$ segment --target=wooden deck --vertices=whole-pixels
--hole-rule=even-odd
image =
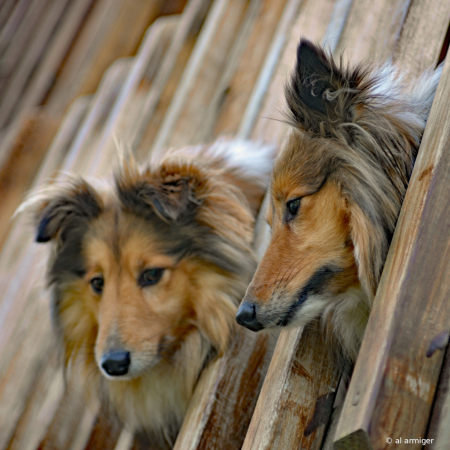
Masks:
[[[279,144],[285,134],[283,85],[295,63],[295,50],[301,35],[330,47],[336,55],[344,53],[352,62],[391,57],[412,74],[437,64],[447,54],[450,2],[439,0],[187,0],[0,0],[0,323],[0,450],[73,449],[138,449],[133,437],[110,421],[94,406],[85,405],[78,386],[66,383],[56,355],[45,288],[45,250],[32,242],[31,226],[22,219],[9,222],[26,191],[65,170],[85,175],[108,175],[115,166],[115,136],[132,147],[140,159],[169,147],[210,141],[221,135],[234,135]],[[450,324],[450,154],[447,147],[450,140],[450,64],[447,60],[366,333],[345,401],[339,387],[340,374],[325,352],[320,332],[314,328],[283,330],[278,337],[239,330],[226,355],[209,366],[201,378],[175,446],[175,450],[243,450],[420,449],[422,444],[405,444],[404,439],[434,439],[428,449],[450,450],[450,355],[447,349]],[[255,236],[255,249],[262,256],[268,237],[263,205]]]

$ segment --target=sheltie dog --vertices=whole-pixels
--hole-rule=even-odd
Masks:
[[[338,64],[318,46],[302,38],[299,45],[295,70],[285,90],[290,130],[275,162],[270,185],[270,205],[267,218],[272,230],[271,241],[250,285],[236,316],[238,323],[254,331],[276,327],[305,324],[319,319],[326,333],[336,345],[339,361],[352,364],[356,358],[380,277],[442,69],[428,72],[408,83],[390,62],[379,66],[364,64],[350,69],[342,61]]]
[[[62,349],[67,372],[79,378],[89,396],[95,396],[131,430],[141,434],[156,448],[171,448],[202,369],[215,357],[223,354],[232,335],[236,310],[256,267],[255,256],[251,249],[254,221],[272,166],[273,148],[249,142],[220,140],[209,146],[196,146],[168,152],[162,160],[139,167],[130,155],[122,163],[119,171],[112,180],[88,180],[72,176],[57,185],[49,186],[32,195],[20,209],[32,208],[36,225],[36,242],[52,242],[52,253],[48,265],[48,282],[51,289],[52,318]]]

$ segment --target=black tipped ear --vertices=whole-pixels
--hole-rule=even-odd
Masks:
[[[52,196],[44,200],[44,205],[36,214],[36,242],[43,243],[47,242],[59,236],[63,241],[67,232],[73,227],[79,226],[88,219],[96,217],[101,211],[100,200],[94,190],[85,181],[80,181],[78,184],[72,184],[62,192],[57,192]]]
[[[319,134],[327,133],[332,122],[339,118],[337,90],[345,84],[344,77],[331,58],[320,47],[303,38],[298,46],[296,67],[292,75],[290,82],[286,87],[285,94],[291,117],[291,121],[302,129]]]
[[[303,101],[307,107],[311,108],[323,114],[327,114],[327,101],[324,95],[326,90],[332,88],[331,79],[332,69],[323,51],[307,40],[302,40],[299,45],[297,51],[297,61],[296,72],[293,78],[293,85],[300,101]]]
[[[171,176],[157,182],[143,178],[135,180],[130,180],[117,179],[117,185],[119,197],[124,206],[137,214],[145,217],[154,213],[166,221],[175,221],[191,214],[200,202],[195,199],[193,191],[193,180],[188,177]]]

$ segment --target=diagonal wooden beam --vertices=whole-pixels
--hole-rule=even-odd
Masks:
[[[425,437],[428,420],[441,369],[443,356],[439,351],[429,358],[426,354],[436,336],[450,328],[448,297],[449,293],[450,253],[449,179],[450,155],[446,150],[450,132],[450,115],[448,109],[448,98],[450,94],[450,65],[447,61],[439,86],[385,267],[358,360],[353,375],[336,435],[335,449],[371,449],[388,448],[387,439]],[[440,52],[441,42],[436,38],[427,43],[431,60],[436,60]],[[449,16],[449,8],[444,8],[440,32],[435,35],[442,37],[445,32]],[[427,27],[436,27],[437,23],[429,23]],[[421,5],[430,9],[430,3]],[[423,10],[423,19],[429,19]],[[404,442],[395,448],[403,448]],[[422,43],[426,41],[424,32]]]

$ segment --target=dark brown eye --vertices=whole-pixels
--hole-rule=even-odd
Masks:
[[[301,198],[296,198],[298,199],[291,200],[286,203],[287,208],[288,212],[288,216],[287,219],[289,220],[296,216],[299,210],[301,202]]]
[[[165,269],[160,268],[156,268],[154,269],[147,269],[142,272],[138,280],[138,284],[142,287],[153,285],[159,282],[163,274]]]
[[[101,277],[95,277],[91,279],[90,282],[92,288],[95,293],[100,294],[103,292],[104,283],[104,279]]]

